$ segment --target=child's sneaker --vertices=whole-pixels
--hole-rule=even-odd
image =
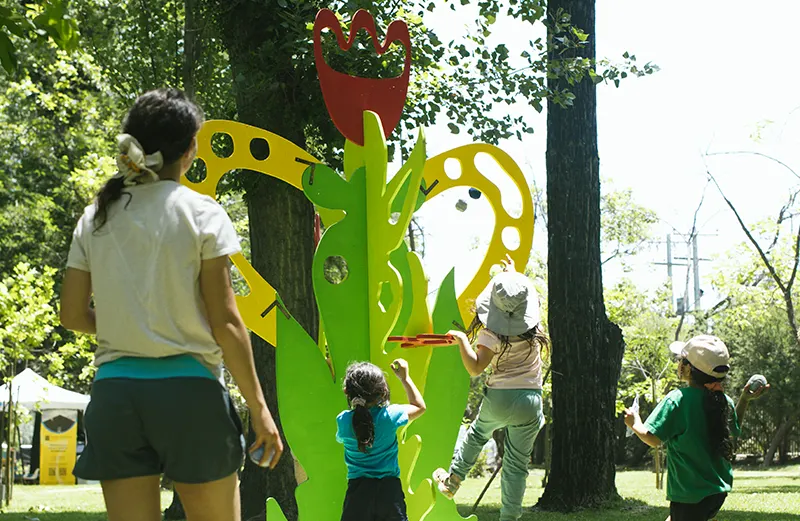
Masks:
[[[438,468],[433,474],[433,478],[440,493],[451,500],[459,488],[462,480],[457,476],[449,473],[444,468]]]

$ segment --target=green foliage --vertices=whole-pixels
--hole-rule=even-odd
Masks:
[[[601,195],[601,239],[603,264],[615,258],[625,258],[635,254],[652,238],[652,226],[659,220],[655,212],[637,203],[634,199],[631,188],[604,191]]]
[[[732,362],[730,389],[735,390],[741,389],[752,374],[757,373],[765,375],[773,388],[765,397],[753,403],[751,407],[762,409],[766,416],[750,414],[743,427],[745,438],[752,431],[764,428],[758,422],[769,422],[777,426],[787,417],[800,411],[800,368],[796,362],[797,342],[787,321],[786,304],[782,294],[768,274],[761,260],[747,244],[742,244],[729,252],[721,261],[722,267],[714,276],[713,283],[716,291],[726,296],[725,305],[714,317],[714,333],[725,341],[731,352]],[[786,273],[790,269],[791,261],[792,237],[784,237],[772,248],[771,259],[778,273]]]
[[[90,391],[96,370],[93,361],[95,347],[92,336],[81,334],[74,334],[67,332],[63,337],[54,335],[55,344],[53,348],[44,352],[41,366],[39,372],[47,377],[49,381],[57,385],[74,391],[86,393]]]
[[[547,99],[563,107],[571,106],[575,95],[568,88],[588,78],[597,83],[608,79],[618,86],[620,78],[649,75],[658,70],[657,66],[649,63],[643,66],[636,65],[636,57],[626,53],[621,64],[604,59],[596,63],[579,55],[579,51],[592,43],[591,36],[571,23],[569,14],[560,10],[546,18],[546,3],[541,0],[523,0],[507,3],[494,0],[447,0],[446,4],[454,11],[461,5],[473,4],[477,6],[479,15],[465,40],[448,42],[440,61],[444,66],[430,73],[434,80],[421,92],[415,104],[434,122],[439,112],[445,112],[451,123],[451,131],[457,135],[464,128],[469,135],[481,141],[496,143],[501,139],[514,138],[521,139],[523,134],[535,132],[527,120],[515,107],[517,103],[524,103],[541,112]],[[524,30],[529,30],[540,21],[549,29],[547,38],[530,39],[519,56],[513,56],[506,43],[490,44],[494,24],[501,15],[523,24]],[[552,87],[547,79],[564,79],[563,87]],[[437,8],[434,2],[420,2],[429,12]]]
[[[0,63],[8,74],[15,72],[18,65],[18,46],[20,41],[47,40],[48,38],[60,48],[67,51],[75,51],[78,47],[78,36],[77,23],[68,13],[66,0],[37,0],[30,2],[19,2],[15,4],[10,2],[3,2],[0,6]]]
[[[478,456],[475,463],[468,473],[467,477],[471,479],[481,478],[489,471],[489,467],[487,459],[487,454],[485,451],[481,451]]]
[[[632,188],[619,188],[614,186],[612,182],[604,180],[601,195],[601,254],[604,264],[618,258],[624,266],[629,258],[639,253],[646,248],[653,235],[653,225],[658,222],[658,216],[654,211],[637,203],[634,198]],[[546,194],[533,188],[532,194],[537,206],[537,214],[547,216],[547,203]],[[534,252],[532,260],[537,266],[536,272],[546,274],[546,260]]]
[[[91,56],[80,51],[68,55],[54,46],[26,44],[22,69],[15,79],[0,78],[0,159],[0,245],[4,254],[0,262],[0,274],[7,274],[19,262],[24,261],[36,266],[64,266],[72,229],[101,182],[113,172],[114,164],[110,156],[112,143],[108,130],[119,127],[119,118],[115,98],[109,95],[99,71]]]
[[[607,312],[610,320],[622,328],[626,344],[626,349],[623,359],[623,367],[618,390],[618,410],[630,405],[635,395],[639,394],[653,406],[673,387],[677,384],[675,366],[672,362],[667,346],[673,341],[678,319],[670,315],[670,304],[671,300],[668,287],[664,286],[652,296],[642,292],[628,279],[624,279],[615,286],[605,291],[605,300]]]
[[[129,104],[136,96],[150,89],[165,86],[184,88],[187,79],[185,67],[188,59],[196,97],[210,119],[235,119],[234,80],[230,63],[212,16],[202,0],[194,2],[194,26],[188,27],[189,35],[195,38],[196,44],[193,55],[188,58],[185,53],[186,34],[184,0],[150,0],[146,2],[130,0],[111,2],[103,0],[84,0],[73,5],[83,28],[82,46],[93,55],[107,82],[109,89]]]
[[[13,372],[15,362],[21,360],[31,360],[34,356],[34,351],[41,346],[55,326],[56,314],[52,305],[55,270],[48,267],[38,270],[25,263],[19,263],[14,269],[12,274],[2,279],[0,283],[0,348],[0,372],[4,372],[10,368]]]

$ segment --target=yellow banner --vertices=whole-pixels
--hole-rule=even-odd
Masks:
[[[46,410],[42,412],[41,437],[40,476],[40,485],[74,485],[76,481],[72,473],[76,460],[77,438],[77,410]]]

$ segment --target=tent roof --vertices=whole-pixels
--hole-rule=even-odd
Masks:
[[[79,410],[84,411],[91,397],[67,390],[52,384],[32,370],[27,368],[12,380],[12,387],[13,401],[31,410],[60,409]],[[0,386],[0,404],[4,404],[8,399],[9,393],[8,384]]]

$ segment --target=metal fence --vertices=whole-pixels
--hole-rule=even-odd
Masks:
[[[742,434],[737,445],[737,454],[746,457],[760,458],[765,455],[781,425],[776,422],[762,410],[755,409],[748,411],[746,420],[742,423]],[[791,427],[778,447],[774,461],[785,462],[794,457],[800,456],[800,433],[799,422],[795,422]]]

